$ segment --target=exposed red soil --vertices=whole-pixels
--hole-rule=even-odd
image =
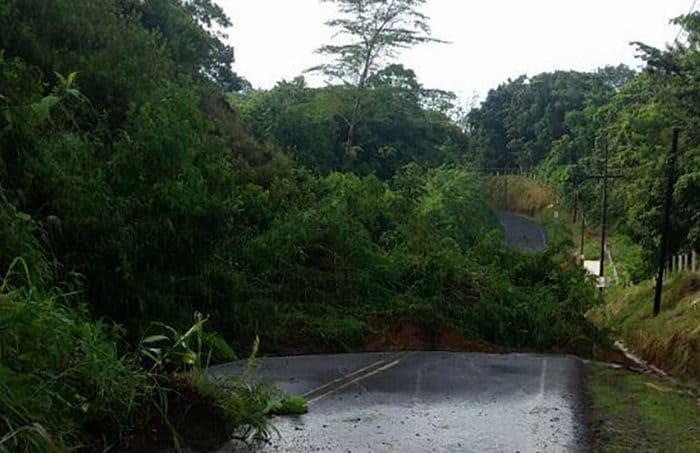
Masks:
[[[413,322],[402,322],[395,326],[381,330],[367,341],[364,349],[371,352],[393,350],[436,350],[460,352],[479,352],[492,353],[499,352],[496,348],[467,338],[458,334],[452,329],[446,326],[438,327],[427,327]]]

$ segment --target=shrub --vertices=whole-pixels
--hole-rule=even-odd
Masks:
[[[144,400],[149,398],[152,390],[146,375],[133,360],[121,354],[116,345],[121,334],[119,330],[100,323],[90,322],[83,308],[69,306],[70,296],[66,294],[44,294],[34,287],[21,288],[9,286],[9,280],[5,280],[0,295],[0,428],[0,435],[4,435],[0,447],[12,451],[50,450],[89,445],[93,442],[119,442],[124,434],[133,424],[133,416]],[[106,438],[89,438],[90,430],[97,428]]]

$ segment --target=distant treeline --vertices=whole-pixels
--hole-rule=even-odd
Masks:
[[[566,72],[560,71],[512,80],[491,91],[481,106],[469,113],[470,157],[481,166],[535,167],[563,197],[570,207],[581,206],[591,225],[600,220],[602,191],[600,178],[589,178],[601,174],[605,147],[610,152],[609,172],[622,177],[612,181],[610,211],[617,232],[627,236],[639,246],[639,269],[635,270],[636,278],[649,277],[651,258],[657,252],[661,226],[667,155],[671,144],[672,126],[681,127],[681,142],[674,202],[672,250],[697,249],[700,244],[700,131],[700,52],[697,45],[700,38],[700,15],[695,13],[675,20],[683,28],[688,37],[661,51],[636,42],[639,53],[647,65],[643,72],[636,73],[623,66],[605,68],[593,73]]]

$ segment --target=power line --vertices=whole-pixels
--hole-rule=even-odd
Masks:
[[[682,25],[674,40],[674,45],[677,45],[680,37],[684,29]],[[686,15],[687,16],[688,16],[694,12],[696,5],[698,0],[694,0],[690,9]]]

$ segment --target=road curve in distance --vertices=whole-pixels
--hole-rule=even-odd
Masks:
[[[506,244],[511,247],[529,251],[540,251],[544,249],[547,241],[545,232],[535,221],[527,217],[517,214],[500,211],[497,214],[501,224],[504,227]]]

